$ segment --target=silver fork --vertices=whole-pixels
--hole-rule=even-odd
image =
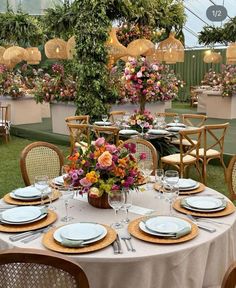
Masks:
[[[123,241],[124,241],[128,251],[136,252],[136,248],[135,250],[134,248],[131,241],[131,234],[130,236],[129,232],[125,231],[122,232],[120,236]],[[129,246],[130,244],[130,248]]]
[[[230,224],[219,221],[216,221],[212,219],[204,218],[200,217],[196,217],[191,215],[194,220],[199,222],[203,221],[201,222],[207,222],[211,223],[220,224],[224,225],[231,226]]]
[[[195,219],[194,218],[192,215],[187,214],[186,216],[192,221],[200,228],[206,231],[211,233],[216,232],[216,229],[214,228],[209,227],[204,225],[200,223]]]

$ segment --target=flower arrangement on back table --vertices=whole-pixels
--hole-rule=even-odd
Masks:
[[[96,198],[102,196],[103,192],[109,193],[114,190],[117,190],[125,188],[129,189],[142,182],[143,178],[138,168],[138,162],[146,158],[146,153],[141,153],[138,160],[135,156],[136,150],[136,145],[133,143],[126,143],[123,148],[117,147],[115,145],[107,143],[103,137],[97,139],[93,145],[92,143],[84,153],[78,146],[73,155],[68,157],[69,163],[66,167],[67,176],[64,180],[67,185],[72,185],[75,187],[81,186],[81,193],[89,192],[90,197]]]
[[[130,116],[129,121],[129,125],[134,129],[138,131],[141,131],[140,123],[142,122],[146,122],[144,124],[144,129],[150,129],[154,126],[153,125],[154,118],[150,111],[146,110],[145,109],[143,113],[140,112],[140,110],[134,110],[134,113]]]
[[[223,65],[222,70],[222,80],[223,96],[224,96],[228,97],[234,95],[232,94],[236,94],[236,66],[228,65],[227,66]]]

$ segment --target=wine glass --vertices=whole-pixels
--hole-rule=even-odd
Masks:
[[[41,176],[35,176],[35,178],[34,185],[36,189],[40,191],[41,195],[41,205],[44,205],[44,199],[46,195],[46,192],[48,192],[49,186],[49,180],[48,176],[44,175],[39,175]]]
[[[164,181],[170,188],[177,184],[179,180],[179,175],[178,171],[174,170],[168,170],[165,172]]]
[[[155,169],[155,181],[157,185],[158,189],[159,190],[154,190],[157,191],[158,194],[159,195],[154,197],[160,199],[162,198],[162,196],[163,183],[164,177],[164,170],[162,169]]]
[[[174,122],[176,126],[178,125],[180,118],[179,120],[179,115],[175,115],[173,119]]]
[[[170,204],[170,215],[172,215],[172,206],[173,200],[178,196],[175,196],[179,194],[179,189],[177,185],[179,181],[179,175],[178,171],[174,170],[167,170],[165,173],[164,179],[164,183],[163,192],[165,193],[165,197],[166,199]]]
[[[125,189],[123,193],[124,193],[125,201],[123,205],[124,210],[125,208],[126,215],[126,219],[123,220],[123,222],[127,224],[128,222],[129,224],[130,219],[128,217],[129,209],[132,205],[132,190]]]
[[[142,119],[139,123],[139,127],[140,126],[142,130],[141,131],[141,135],[143,138],[144,134],[144,130],[143,132],[146,122],[143,120]]]
[[[108,118],[108,115],[106,114],[102,114],[102,120],[104,123],[107,122]]]
[[[178,197],[179,193],[179,186],[176,184],[177,185],[173,185],[170,189],[170,187],[166,186],[163,187],[163,193],[164,197],[169,203],[169,215],[172,216],[173,216],[173,210],[172,208],[174,200]]]
[[[62,198],[64,201],[66,215],[61,218],[61,221],[64,222],[69,222],[74,219],[73,217],[68,215],[68,212],[69,200],[73,199],[74,195],[74,190],[73,186],[68,186],[66,190],[62,191]]]
[[[125,203],[125,199],[124,194],[122,190],[114,190],[116,191],[111,191],[108,195],[108,202],[110,206],[114,209],[116,218],[117,218],[118,212],[124,204]],[[123,227],[122,223],[116,222],[111,225],[114,229],[119,229]]]
[[[123,116],[122,119],[124,123],[124,127],[127,128],[129,122],[130,116],[130,114],[126,112]]]
[[[146,187],[148,190],[152,188],[150,186],[149,188],[150,178],[150,177],[153,171],[153,163],[152,161],[148,161],[144,160],[146,161],[141,161],[140,164],[140,169],[145,179],[147,184],[146,183]]]

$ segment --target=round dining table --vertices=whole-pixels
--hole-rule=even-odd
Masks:
[[[195,238],[184,243],[172,244],[153,244],[138,239],[132,236],[132,243],[136,251],[134,252],[127,250],[124,241],[121,240],[123,254],[114,254],[112,245],[97,251],[83,254],[69,255],[67,256],[79,263],[87,275],[89,282],[91,288],[203,288],[207,288],[220,287],[224,275],[228,267],[236,258],[236,212],[227,216],[216,218],[210,218],[209,222],[204,224],[217,229],[212,233],[199,229],[198,234]],[[133,205],[129,214],[131,221],[145,214],[148,214],[154,210],[157,215],[165,215],[169,213],[169,204],[164,199],[160,199],[159,194],[155,192],[151,185],[148,185],[138,191],[132,191],[133,195]],[[69,203],[69,214],[75,218],[69,223],[84,221],[110,225],[116,221],[115,212],[111,209],[99,209],[92,206],[88,203],[85,196],[77,195]],[[42,236],[26,244],[22,243],[21,241],[13,242],[9,240],[10,233],[0,233],[0,248],[4,249],[16,247],[21,248],[25,248],[46,249],[42,243]],[[56,227],[65,224],[59,220],[65,215],[65,209],[63,199],[61,198],[53,203],[56,209],[55,211],[58,215],[58,219],[54,224]],[[197,195],[223,195],[216,191],[206,187],[204,191]],[[187,219],[186,215],[174,211],[175,216]],[[118,214],[118,218],[123,219],[127,216],[122,211]],[[123,229],[128,229],[126,224]],[[2,199],[0,205],[4,205]]]

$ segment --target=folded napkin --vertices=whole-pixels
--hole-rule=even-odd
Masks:
[[[198,209],[199,211],[199,209],[189,206],[186,200],[186,198],[182,198],[184,199],[181,199],[180,203],[181,207],[194,209],[195,210],[197,211]],[[222,200],[222,206],[221,206],[216,209],[222,208],[223,211],[224,207],[225,209],[227,205],[227,201],[226,200]],[[200,210],[205,210],[207,212],[208,210],[213,211],[215,210],[213,209],[205,209],[204,208],[200,209]]]
[[[62,241],[61,240],[60,244],[66,247],[72,247],[70,248],[75,247],[75,248],[78,247],[83,247],[88,246],[83,243],[86,241],[82,241],[72,240],[64,238],[61,235]]]

